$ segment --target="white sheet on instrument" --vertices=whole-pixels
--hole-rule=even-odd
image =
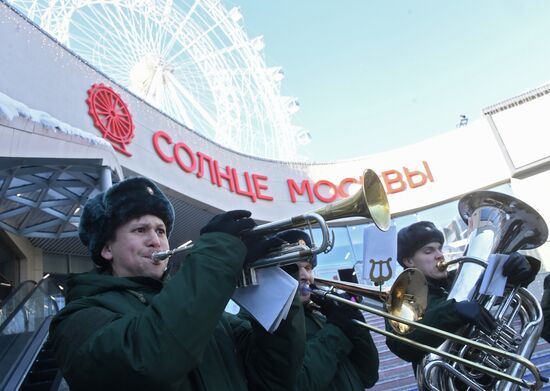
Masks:
[[[491,254],[488,259],[488,264],[481,284],[479,293],[488,295],[501,296],[503,295],[507,279],[502,272],[503,265],[509,256],[505,254]]]
[[[282,320],[286,318],[292,302],[298,287],[298,281],[278,267],[256,269],[258,285],[237,288],[233,294],[232,298],[237,304],[245,309],[269,332],[274,332],[277,328]]]

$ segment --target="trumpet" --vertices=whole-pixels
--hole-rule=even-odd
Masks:
[[[346,199],[335,202],[317,210],[292,217],[256,226],[249,231],[243,232],[243,236],[272,234],[295,228],[317,225],[321,234],[321,242],[318,246],[315,242],[311,248],[300,245],[290,245],[269,253],[266,257],[247,265],[239,282],[239,286],[257,285],[256,270],[267,267],[280,266],[307,260],[315,255],[331,251],[333,244],[326,221],[349,217],[362,217],[373,223],[382,231],[387,231],[390,225],[390,218],[389,204],[386,193],[380,180],[376,173],[370,169],[366,169],[363,174],[362,186],[357,193]],[[190,249],[192,245],[185,246],[185,244],[175,249],[152,254],[153,260],[163,260],[178,252]]]
[[[422,272],[416,269],[406,269],[399,276],[389,291],[381,291],[352,283],[315,278],[315,284],[328,287],[328,289],[313,289],[311,293],[336,301],[344,305],[349,305],[359,309],[387,319],[397,334],[372,326],[368,323],[353,319],[353,322],[372,331],[397,340],[421,350],[440,356],[487,374],[496,378],[504,380],[532,390],[537,390],[542,387],[543,379],[537,367],[529,360],[522,356],[479,342],[475,341],[420,323],[427,304],[427,283]],[[404,336],[415,328],[420,329],[445,339],[454,341],[478,350],[487,352],[507,359],[521,365],[533,375],[534,381],[528,381],[523,378],[511,375],[457,355],[417,342]],[[385,307],[386,311],[352,301],[334,294],[334,289],[342,290],[353,295],[358,295],[381,301]],[[468,384],[473,389],[480,389],[473,382]]]

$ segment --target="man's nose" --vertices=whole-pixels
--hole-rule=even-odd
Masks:
[[[149,235],[148,236],[148,245],[155,247],[159,247],[161,243],[159,236],[156,231],[151,231]]]

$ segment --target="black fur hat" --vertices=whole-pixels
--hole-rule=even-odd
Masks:
[[[398,234],[397,259],[401,266],[406,267],[403,263],[403,259],[414,256],[415,252],[430,242],[438,242],[444,245],[444,236],[442,232],[438,230],[432,222],[424,221],[420,221],[400,230]]]
[[[174,210],[171,203],[157,186],[151,180],[141,177],[133,177],[120,182],[103,192],[88,200],[81,215],[79,227],[79,237],[83,244],[87,246],[93,260],[98,266],[105,267],[109,264],[100,254],[106,242],[113,237],[115,230],[121,225],[135,218],[150,214],[159,217],[165,224],[168,237],[174,224]]]
[[[299,243],[300,240],[303,240],[308,247],[312,248],[312,242],[310,236],[305,232],[301,230],[297,229],[289,229],[291,230],[284,231],[276,235],[276,237],[283,240],[289,243]],[[309,261],[314,269],[317,265],[317,257],[315,254]]]

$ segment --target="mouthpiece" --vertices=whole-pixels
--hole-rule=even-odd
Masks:
[[[153,261],[153,263],[157,264],[164,260],[168,258],[172,255],[172,251],[170,250],[166,251],[153,253],[151,257]]]
[[[309,284],[307,283],[300,283],[299,288],[300,293],[303,297],[304,296],[312,292],[312,290]]]
[[[443,261],[439,261],[436,266],[438,270],[442,271],[446,270],[449,265],[449,262],[446,262],[444,259]]]
[[[158,264],[162,261],[166,260],[174,254],[189,249],[193,247],[192,240],[190,240],[174,249],[160,252],[156,252],[151,255],[153,262],[153,263]]]

